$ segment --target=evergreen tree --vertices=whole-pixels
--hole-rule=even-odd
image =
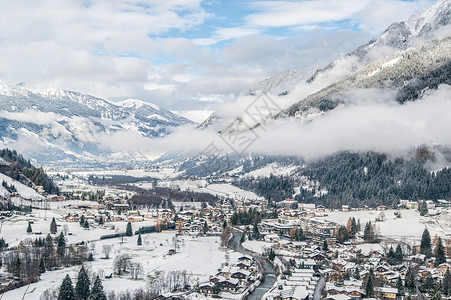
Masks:
[[[363,237],[365,241],[373,242],[372,241],[374,240],[374,235],[373,228],[371,222],[367,222],[364,229],[364,235]]]
[[[368,272],[367,280],[365,286],[365,291],[366,297],[372,297],[374,293],[373,288],[373,282],[374,278],[373,269],[370,269],[369,274]]]
[[[127,223],[126,232],[126,236],[132,236],[133,234],[131,222],[129,222]]]
[[[65,238],[63,232],[61,232],[58,239],[57,246],[57,254],[61,256],[62,258],[65,254],[66,243]]]
[[[75,288],[76,295],[78,300],[87,300],[89,296],[90,292],[90,282],[86,271],[83,265],[82,266],[78,274],[77,282]]]
[[[397,263],[399,264],[403,262],[403,254],[402,249],[400,244],[398,244],[394,253],[394,258],[396,262]]]
[[[437,282],[436,286],[435,284],[434,290],[432,294],[431,300],[440,300],[442,299],[441,294],[441,287],[439,282]]]
[[[448,268],[442,280],[442,289],[445,295],[449,295],[449,294],[451,287],[451,275],[449,270]]]
[[[426,278],[422,283],[420,287],[421,291],[426,293],[430,293],[433,290],[434,286],[434,280],[430,272],[427,272],[427,274]]]
[[[205,221],[203,225],[203,232],[205,235],[208,231],[208,224],[206,220]]]
[[[29,221],[28,226],[26,232],[28,233],[32,233],[32,229],[31,224]]]
[[[390,264],[394,264],[394,260],[395,254],[394,250],[392,246],[390,246],[389,250],[386,257],[388,263]]]
[[[270,250],[269,256],[269,260],[272,261],[274,260],[275,256],[276,256],[274,251],[272,247]]]
[[[83,227],[84,227],[85,219],[84,215],[81,215],[79,222],[80,226]]]
[[[140,246],[142,245],[142,241],[141,234],[139,234],[138,237],[137,241],[137,245]]]
[[[256,223],[254,223],[253,228],[253,234],[255,239],[258,240],[260,239],[260,233],[258,227]]]
[[[437,267],[441,264],[446,262],[445,252],[444,247],[442,241],[442,240],[439,236],[438,241],[438,243],[435,250],[435,257],[436,255],[435,266]]]
[[[328,249],[328,245],[327,240],[324,240],[322,247],[323,252],[324,251],[328,251],[329,247]]]
[[[46,272],[45,263],[44,258],[41,256],[39,264],[39,273],[41,273],[41,274]]]
[[[107,300],[103,287],[102,283],[99,277],[100,276],[97,276],[94,282],[92,289],[90,293],[89,300]]]
[[[100,216],[99,221],[99,225],[103,225],[104,223],[104,221],[103,216]]]
[[[415,277],[415,275],[412,269],[410,268],[409,267],[406,273],[405,284],[405,288],[409,290],[410,292],[414,292],[416,288]]]
[[[404,296],[404,288],[401,276],[399,276],[396,283],[396,288],[398,289],[398,293],[400,296]]]
[[[73,287],[72,282],[68,274],[66,277],[64,278],[59,290],[58,299],[59,300],[76,300],[75,293]]]
[[[89,223],[86,219],[83,225],[83,228],[87,229],[91,228],[90,227]]]
[[[57,231],[57,226],[55,218],[53,216],[50,226],[50,232],[51,234],[55,234]]]
[[[420,253],[427,255],[425,256],[427,257],[431,257],[432,253],[431,244],[431,240],[429,232],[427,228],[426,227],[424,231],[423,232],[420,247]]]
[[[423,216],[427,214],[428,212],[427,204],[426,201],[422,201],[421,205],[420,203],[419,211],[421,216]]]
[[[360,277],[360,272],[358,267],[356,267],[354,273],[354,277],[356,280],[360,280],[361,276]]]
[[[226,220],[224,220],[223,224],[223,228],[227,227],[227,225],[228,225]]]

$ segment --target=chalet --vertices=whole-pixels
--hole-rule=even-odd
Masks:
[[[52,195],[48,195],[47,198],[48,201],[53,201],[51,202],[58,201],[63,201],[67,199],[63,196]]]
[[[281,286],[281,289],[277,290],[275,290],[271,293],[272,299],[283,300],[305,300],[309,299],[309,291],[303,286]]]
[[[442,263],[444,264],[440,264],[436,270],[436,273],[442,275],[440,276],[444,276],[447,271],[449,270],[451,273],[451,265],[447,263]]]
[[[140,222],[144,221],[144,218],[141,216],[130,216],[127,218],[129,222]]]
[[[350,211],[350,206],[348,205],[342,205],[341,210],[344,212]]]
[[[199,292],[205,294],[211,294],[213,293],[213,289],[214,285],[212,282],[207,282],[199,285]]]
[[[253,259],[247,256],[242,256],[238,258],[238,261],[241,262],[245,263],[250,264],[252,260]]]
[[[309,254],[309,258],[310,258],[316,261],[317,262],[319,262],[324,260],[327,258],[321,253],[314,253],[310,255]]]
[[[235,271],[231,274],[231,278],[242,280],[246,279],[249,275],[250,277],[250,272],[241,269],[236,271]]]
[[[236,292],[238,288],[239,279],[238,281],[238,279],[230,278],[231,279],[226,279],[218,281],[218,284],[221,289],[225,291],[234,292]]]
[[[375,287],[374,290],[376,296],[383,299],[396,299],[398,293],[398,289],[397,288],[385,287]]]
[[[375,268],[375,270],[376,274],[380,276],[381,275],[386,272],[390,271],[390,268],[386,266],[382,265],[380,265]]]

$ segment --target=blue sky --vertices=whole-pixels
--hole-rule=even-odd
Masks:
[[[288,69],[324,65],[378,35],[392,22],[404,20],[417,11],[431,5],[435,1],[369,0],[247,1],[195,0],[120,0],[116,1],[98,0],[84,1],[62,0],[42,0],[36,1],[18,0],[0,2],[0,80],[10,83],[23,82],[30,88],[59,88],[87,93],[115,101],[132,98],[148,101],[176,111],[211,110],[219,103],[233,99],[241,92],[246,91],[259,81]]]

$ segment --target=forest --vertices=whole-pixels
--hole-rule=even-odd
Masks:
[[[423,199],[429,200],[446,199],[451,198],[451,168],[446,168],[433,172],[428,171],[426,167],[427,162],[435,159],[434,153],[426,149],[417,149],[412,158],[391,158],[386,155],[372,152],[360,153],[343,152],[311,163],[300,169],[298,174],[304,176],[311,181],[317,183],[314,187],[300,188],[300,193],[294,198],[299,202],[322,204],[331,208],[338,208],[345,204],[355,207],[386,205],[390,207],[398,205],[400,199],[418,200]],[[253,191],[259,195],[277,202],[292,196],[294,192],[294,187],[300,186],[302,182],[299,176],[289,177],[272,175],[266,178],[248,178],[235,181],[236,186]],[[318,190],[327,191],[327,194],[319,195]]]
[[[47,193],[52,194],[59,194],[59,190],[57,186],[55,186],[51,178],[50,179],[42,168],[37,168],[32,165],[30,161],[25,159],[21,154],[18,154],[16,150],[2,149],[0,152],[0,158],[11,164],[11,166],[3,165],[1,167],[1,171],[6,175],[25,184],[26,185],[30,185],[30,182],[26,182],[29,180],[37,186],[42,186]]]

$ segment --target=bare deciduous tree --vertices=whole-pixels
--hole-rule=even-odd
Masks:
[[[109,244],[105,244],[104,246],[103,244],[102,251],[106,259],[109,259],[110,258],[110,254],[113,247],[113,245]]]

